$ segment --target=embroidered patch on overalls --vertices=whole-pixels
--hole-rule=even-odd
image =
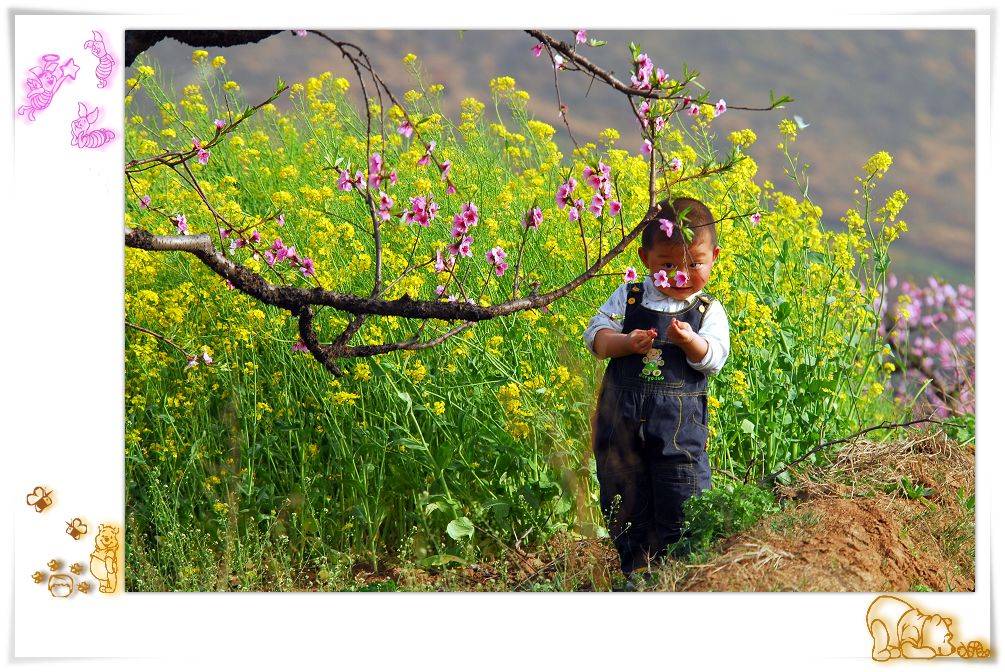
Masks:
[[[662,357],[662,350],[653,346],[643,357],[643,367],[640,376],[648,380],[662,380],[662,373],[660,367],[664,366],[665,362]]]

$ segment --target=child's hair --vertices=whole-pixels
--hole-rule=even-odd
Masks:
[[[679,197],[670,202],[668,198],[659,203],[659,210],[655,217],[649,221],[643,231],[641,245],[644,250],[651,250],[658,236],[672,244],[685,244],[682,225],[694,230],[693,244],[701,240],[708,240],[712,248],[717,247],[717,236],[715,222],[711,212],[701,201],[688,197]],[[674,229],[668,240],[661,227],[660,219],[667,219],[674,223]],[[686,208],[687,212],[681,218],[680,213]]]

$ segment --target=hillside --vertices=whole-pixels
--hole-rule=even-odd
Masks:
[[[786,180],[773,148],[780,116],[798,114],[810,124],[798,141],[801,158],[812,165],[810,191],[824,209],[827,222],[834,227],[852,199],[853,179],[865,158],[881,148],[892,152],[896,161],[890,181],[912,195],[903,215],[912,230],[893,250],[897,273],[917,280],[934,273],[955,281],[973,283],[975,233],[974,120],[974,36],[966,31],[595,31],[610,44],[588,53],[598,64],[624,75],[625,45],[632,38],[643,46],[653,59],[675,73],[684,61],[701,72],[700,82],[729,103],[765,105],[769,88],[797,98],[783,113],[732,113],[718,121],[726,131],[750,126],[762,140],[751,150],[763,177],[782,185]],[[418,54],[431,82],[443,82],[445,110],[456,117],[459,101],[468,95],[488,99],[488,79],[507,73],[532,94],[531,113],[558,125],[551,68],[531,55],[532,39],[520,31],[409,31],[333,31],[339,38],[355,41],[368,51],[390,85],[402,91],[415,85],[399,60],[407,52]],[[226,56],[230,72],[250,101],[265,96],[278,75],[291,82],[328,70],[353,78],[345,63],[325,43],[284,33],[256,44],[213,51]],[[584,77],[570,73],[562,78],[564,100],[570,105],[572,128],[579,138],[590,138],[607,126],[621,130],[623,147],[636,152],[631,118],[619,97],[603,87],[591,87]],[[192,74],[189,48],[169,39],[149,51],[181,88]],[[558,138],[568,151],[568,137]]]

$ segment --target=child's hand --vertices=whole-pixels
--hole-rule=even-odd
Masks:
[[[697,336],[689,323],[673,318],[667,330],[667,339],[677,346],[684,346],[692,342]]]
[[[652,348],[653,341],[657,337],[658,333],[655,329],[651,329],[645,330],[635,329],[628,334],[628,344],[631,351],[638,354],[644,354]]]

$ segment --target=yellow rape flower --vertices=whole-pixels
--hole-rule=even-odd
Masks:
[[[224,56],[221,55],[216,57],[212,60],[212,66],[215,68],[220,68],[225,65],[227,61]]]

